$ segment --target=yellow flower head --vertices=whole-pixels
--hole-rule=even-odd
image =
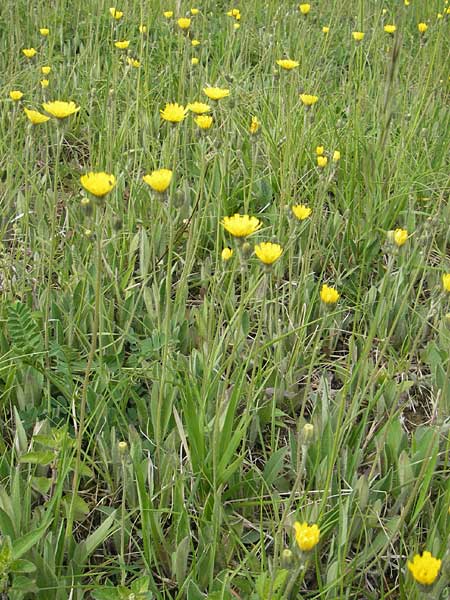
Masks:
[[[90,172],[80,177],[80,181],[83,188],[95,196],[101,198],[105,196],[112,191],[116,184],[116,179],[114,175],[103,172]]]
[[[164,10],[163,15],[166,19],[169,19],[173,17],[174,13],[173,11],[165,11]]]
[[[37,111],[24,108],[24,111],[27,117],[33,125],[41,124],[46,122],[51,118]]]
[[[167,103],[164,109],[161,109],[160,112],[161,118],[169,122],[176,123],[183,121],[187,115],[188,109],[183,106],[176,103]]]
[[[237,30],[240,28],[240,24],[238,23],[234,23],[233,26],[234,29]]]
[[[191,19],[189,18],[182,17],[177,20],[177,23],[180,29],[185,30],[189,29],[189,28],[191,24]]]
[[[221,256],[222,260],[226,261],[230,260],[233,255],[233,251],[231,248],[227,247],[225,247],[222,251]]]
[[[154,171],[150,174],[145,175],[143,178],[144,182],[148,185],[155,191],[159,193],[164,193],[170,185],[172,178],[173,172],[168,169],[162,168]]]
[[[49,80],[47,79],[42,79],[40,82],[42,88],[47,88],[49,85]]]
[[[51,67],[49,66],[42,66],[41,69],[42,74],[47,75],[51,72]]]
[[[326,304],[334,304],[339,300],[340,295],[336,289],[327,285],[328,284],[323,284],[320,293],[320,297],[322,301]]]
[[[333,162],[338,162],[340,160],[341,156],[341,155],[340,151],[336,150],[333,153],[332,158]]]
[[[316,155],[318,156],[322,156],[324,153],[324,146],[317,146],[316,149]]]
[[[418,23],[418,31],[422,34],[426,32],[428,28],[428,25],[426,23],[422,22],[420,23]]]
[[[306,106],[311,106],[318,102],[318,96],[307,94],[301,94],[300,97],[301,102]]]
[[[115,47],[119,49],[126,49],[129,47],[130,41],[128,40],[123,40],[121,41],[116,41],[114,44]]]
[[[299,9],[301,13],[301,14],[306,15],[310,12],[311,6],[309,3],[303,3],[299,5]]]
[[[195,66],[195,65],[199,64],[199,58],[197,57],[192,57],[191,60],[191,64]]]
[[[22,51],[24,55],[28,58],[33,58],[36,54],[37,52],[35,48],[24,48]]]
[[[276,61],[277,64],[283,69],[287,70],[291,70],[299,66],[299,62],[293,60],[287,59],[281,59]]]
[[[141,64],[140,61],[131,57],[127,57],[127,64],[135,68],[139,68]]]
[[[322,28],[322,32],[326,34],[328,34],[330,30],[330,27],[328,26],[323,26]]]
[[[252,135],[256,134],[260,128],[260,123],[257,117],[256,116],[252,116],[251,122],[249,130]]]
[[[279,259],[283,252],[283,248],[279,244],[268,242],[262,242],[256,245],[254,250],[256,255],[263,263],[267,265],[271,265]]]
[[[139,25],[139,31],[141,34],[145,34],[147,31],[147,26],[143,24]]]
[[[323,168],[324,168],[327,166],[328,162],[328,158],[325,156],[317,156],[317,163],[318,167]]]
[[[76,113],[81,109],[72,101],[68,102],[64,101],[52,101],[54,102],[43,103],[43,107],[45,111],[56,118],[61,119],[68,117]]]
[[[229,89],[225,89],[216,87],[208,87],[203,89],[203,91],[207,97],[208,97],[213,100],[219,100],[224,98],[230,95],[230,93]]]
[[[45,37],[49,35],[49,29],[47,28],[40,28],[39,31],[41,35]]]
[[[200,102],[195,102],[187,104],[187,109],[196,114],[203,114],[211,111],[211,107],[208,104]]]
[[[408,232],[406,229],[398,228],[394,230],[393,239],[396,245],[399,247],[405,244],[408,238]]]
[[[300,550],[304,552],[308,552],[312,550],[318,543],[320,539],[320,531],[316,523],[310,526],[305,522],[304,523],[294,522],[295,538],[298,546]]]
[[[443,19],[443,14],[441,13],[437,13],[437,19]]]
[[[241,215],[237,213],[230,217],[224,217],[222,224],[229,233],[235,237],[240,238],[244,238],[256,232],[262,225],[261,221],[257,217],[246,215]]]
[[[392,24],[392,25],[387,24],[387,25],[384,26],[384,30],[386,33],[393,34],[396,30],[396,26]]]
[[[241,19],[239,18],[241,17],[240,10],[236,8],[233,8],[226,13],[227,15],[228,16],[233,17],[237,19]]]
[[[365,33],[363,32],[357,31],[353,31],[352,34],[354,40],[360,42],[358,41],[362,41],[364,39]]]
[[[295,216],[298,220],[302,221],[306,219],[311,215],[312,211],[312,209],[302,204],[298,204],[300,205],[296,205],[292,206],[292,211]]]
[[[191,42],[191,45],[194,47],[196,47],[200,45],[202,43],[199,40],[195,39],[194,38]]]
[[[20,100],[23,96],[23,94],[21,91],[17,90],[13,90],[9,92],[9,95],[12,100],[16,102]]]
[[[415,555],[412,562],[408,561],[408,568],[415,580],[422,585],[432,585],[438,576],[442,561],[433,557],[429,551],[424,551],[422,555]]]
[[[110,14],[114,19],[119,20],[122,18],[124,13],[122,11],[118,10],[114,7],[111,7],[109,10]]]
[[[213,118],[212,116],[204,115],[198,115],[194,120],[198,127],[204,130],[210,129],[213,123]]]
[[[198,8],[191,8],[191,10],[190,11],[193,16],[198,15],[200,11]]]
[[[447,273],[442,275],[442,279],[443,287],[446,292],[450,292],[450,273]],[[450,508],[449,511],[450,513]]]

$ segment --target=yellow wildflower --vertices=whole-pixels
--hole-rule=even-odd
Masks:
[[[230,10],[226,13],[227,15],[228,16],[233,17],[237,19],[240,19],[241,16],[240,11],[239,9],[235,8]]]
[[[196,47],[200,45],[202,43],[199,40],[195,39],[194,38],[191,42],[191,45],[194,47]]]
[[[328,162],[328,158],[325,156],[317,156],[317,163],[318,167],[323,168],[327,166]]]
[[[222,260],[226,261],[230,260],[233,255],[233,251],[231,248],[227,247],[225,247],[222,251],[221,256]]]
[[[300,12],[304,15],[306,15],[310,12],[311,6],[309,3],[303,3],[299,5],[299,8]]]
[[[396,245],[399,247],[405,244],[408,238],[408,232],[406,229],[398,228],[394,230],[393,239]]]
[[[294,522],[295,538],[298,546],[300,550],[304,552],[308,552],[312,550],[318,543],[320,538],[320,531],[316,523],[310,526],[305,522],[304,523]]]
[[[317,146],[316,149],[316,155],[318,156],[322,156],[324,153],[324,146]]]
[[[116,41],[114,44],[115,47],[119,49],[126,49],[129,47],[130,41],[128,40],[122,40],[120,41]]]
[[[25,108],[24,107],[24,111],[27,117],[33,125],[41,124],[46,122],[51,118],[37,111]]]
[[[442,279],[443,287],[446,292],[450,292],[450,273],[447,273],[442,275]],[[449,511],[450,513],[450,508]]]
[[[76,113],[81,109],[72,101],[68,102],[64,101],[52,101],[54,102],[49,102],[42,105],[45,111],[51,115],[59,119],[63,119]]]
[[[172,18],[174,14],[174,12],[172,11],[164,11],[163,14],[164,17],[168,19]]]
[[[204,115],[198,115],[194,120],[198,127],[204,130],[210,129],[213,123],[213,118],[212,116]]]
[[[101,198],[105,196],[112,191],[116,184],[116,179],[114,175],[103,172],[90,172],[81,176],[80,181],[83,188],[95,196]]]
[[[114,19],[119,20],[122,18],[124,13],[122,11],[118,10],[114,7],[110,7],[109,11],[111,15]]]
[[[147,31],[147,26],[143,24],[142,23],[139,27],[139,31],[141,34],[145,34]]]
[[[420,22],[417,27],[418,27],[418,31],[422,34],[426,32],[428,28],[428,25],[426,23]]]
[[[328,284],[323,284],[320,293],[320,297],[322,301],[326,304],[334,304],[339,300],[340,295],[336,289],[327,285]]]
[[[194,16],[199,14],[200,10],[196,8],[191,8],[190,12],[191,12],[192,16],[193,14]]]
[[[260,128],[260,123],[257,117],[256,116],[252,116],[251,122],[249,130],[252,135],[256,134]]]
[[[192,57],[191,60],[191,64],[195,66],[195,65],[199,64],[199,58],[197,57]]]
[[[189,103],[186,108],[192,112],[196,114],[203,114],[211,111],[211,107],[208,104],[200,102],[192,102],[194,103]]]
[[[13,90],[9,92],[9,95],[12,100],[16,102],[22,99],[23,95],[24,95],[21,91],[17,90]]]
[[[234,23],[233,26],[234,29],[236,30],[240,28],[240,24],[238,23]]]
[[[299,62],[293,60],[287,59],[281,59],[276,61],[277,64],[282,68],[286,70],[291,70],[299,66]]]
[[[41,69],[42,74],[47,75],[51,72],[51,67],[49,66],[42,66]]]
[[[44,78],[40,82],[42,88],[47,88],[49,85],[49,80]]]
[[[318,96],[307,94],[300,94],[300,99],[305,106],[311,106],[318,102]]]
[[[237,213],[230,217],[227,216],[223,218],[222,224],[229,233],[235,237],[240,238],[244,238],[256,232],[262,225],[261,221],[257,217],[246,215],[241,215]]]
[[[230,95],[230,93],[229,89],[225,89],[216,87],[208,87],[203,89],[203,91],[207,97],[208,97],[213,100],[219,100],[224,98]]]
[[[127,64],[135,68],[139,68],[141,64],[139,60],[131,57],[127,57]]]
[[[429,551],[424,551],[422,555],[416,554],[413,558],[412,562],[408,561],[407,566],[413,577],[417,582],[423,585],[432,585],[438,576],[442,561],[433,557]]]
[[[328,26],[323,26],[322,28],[322,32],[326,34],[328,34],[330,30],[330,27]]]
[[[352,34],[354,40],[360,42],[358,41],[362,41],[364,39],[365,33],[363,32],[357,31],[353,31]]]
[[[180,29],[185,30],[189,29],[189,28],[191,24],[191,19],[189,18],[182,17],[177,20],[177,23]]]
[[[332,158],[333,162],[338,162],[340,160],[341,156],[341,155],[340,151],[336,150],[333,153]]]
[[[154,171],[150,174],[145,175],[143,178],[144,182],[148,185],[155,191],[159,193],[164,193],[170,185],[172,178],[173,173],[171,170],[164,168]]]
[[[47,28],[40,28],[39,31],[41,35],[45,37],[49,35],[49,29]]]
[[[256,245],[254,250],[257,257],[266,265],[271,265],[279,259],[283,252],[283,249],[280,244],[268,242],[262,242]]]
[[[160,112],[161,118],[165,120],[173,123],[177,123],[183,121],[187,115],[188,109],[183,106],[176,103],[167,103],[164,109],[161,109]]]
[[[33,58],[36,54],[37,52],[35,48],[24,48],[22,51],[24,55],[28,58]]]
[[[394,25],[390,25],[388,24],[384,26],[384,30],[386,33],[393,34],[396,30],[396,26]]]
[[[292,206],[292,211],[295,216],[298,220],[302,221],[306,219],[311,215],[312,211],[312,209],[302,204],[298,204],[300,205],[296,205]]]

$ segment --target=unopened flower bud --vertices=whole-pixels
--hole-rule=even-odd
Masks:
[[[306,423],[303,427],[303,441],[306,443],[310,442],[314,434],[314,426],[310,423]]]
[[[119,453],[121,456],[124,456],[128,449],[128,445],[127,442],[123,441],[122,441],[118,443],[118,447]]]

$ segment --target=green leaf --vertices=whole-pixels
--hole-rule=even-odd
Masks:
[[[45,533],[49,526],[51,522],[49,518],[48,522],[33,531],[30,532],[17,540],[13,542],[12,551],[12,555],[14,560],[16,560],[22,556],[30,549],[35,546]]]
[[[42,337],[37,324],[34,319],[31,311],[29,307],[21,302],[18,301],[8,307],[7,312],[7,327],[9,336],[12,344],[17,352],[22,353],[39,352],[42,348]]]
[[[17,559],[12,562],[10,566],[11,572],[16,573],[31,573],[36,571],[36,566],[30,561],[23,559]]]
[[[54,452],[50,451],[33,451],[26,454],[20,457],[20,463],[33,464],[44,466],[49,465],[55,458]]]
[[[272,485],[282,469],[285,457],[288,451],[288,447],[284,447],[274,452],[267,462],[264,469],[263,477],[269,487]]]

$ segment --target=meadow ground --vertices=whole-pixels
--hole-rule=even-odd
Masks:
[[[1,111],[0,116],[0,374],[1,406],[0,472],[0,593],[5,599],[150,599],[227,600],[448,598],[450,517],[449,442],[450,375],[449,36],[450,4],[445,0],[312,0],[310,8],[293,0],[197,1],[126,0],[115,9],[105,0],[2,0],[0,10]]]

